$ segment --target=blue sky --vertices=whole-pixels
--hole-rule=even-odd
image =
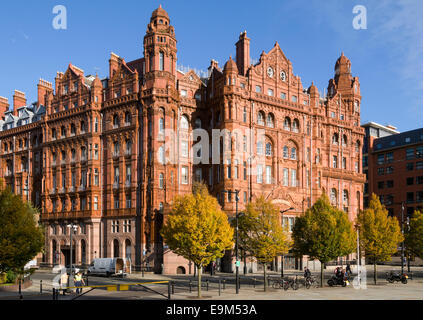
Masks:
[[[39,78],[53,82],[57,71],[65,71],[69,63],[82,68],[86,74],[98,73],[100,77],[107,77],[110,52],[114,52],[129,61],[142,57],[142,41],[152,12],[160,3],[169,14],[178,40],[178,56],[180,64],[199,69],[207,69],[211,59],[216,59],[222,66],[231,55],[235,57],[235,44],[241,31],[246,30],[251,42],[251,57],[257,60],[263,50],[268,52],[277,41],[286,55],[293,64],[295,74],[300,76],[304,87],[308,87],[313,80],[321,93],[334,73],[334,65],[342,51],[352,61],[352,75],[360,77],[362,97],[362,122],[374,121],[383,124],[392,124],[402,131],[423,127],[423,110],[420,96],[423,89],[423,1],[417,0],[300,0],[225,1],[163,0],[158,1],[130,0],[111,1],[47,0],[32,1],[16,0],[1,3],[0,15],[0,96],[8,97],[11,103],[14,89],[24,91],[31,102],[36,100],[36,85]],[[55,5],[64,5],[67,9],[67,30],[56,30],[51,26],[55,16],[52,11]],[[352,23],[355,16],[352,9],[357,5],[364,5],[367,10],[367,30],[355,30]]]

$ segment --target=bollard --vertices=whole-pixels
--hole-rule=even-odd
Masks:
[[[21,295],[21,279],[19,279],[19,295]]]
[[[206,291],[209,291],[209,280],[206,280]]]
[[[253,286],[255,289],[256,285],[256,279],[254,276],[253,281]]]
[[[171,300],[171,283],[169,280],[168,285],[168,300]]]
[[[224,279],[223,282],[223,290],[227,289],[226,288],[226,279]]]
[[[55,290],[57,289],[53,288],[53,300],[57,300],[54,298],[56,298],[55,295],[56,297],[56,293]]]
[[[40,294],[42,294],[42,280],[40,280]]]
[[[192,293],[192,280],[189,280],[189,283],[190,293]]]
[[[89,286],[89,278],[87,274],[86,279],[86,286]]]
[[[219,296],[221,296],[221,281],[219,278]]]
[[[174,296],[175,292],[175,286],[174,282],[171,282],[172,289],[172,293]]]

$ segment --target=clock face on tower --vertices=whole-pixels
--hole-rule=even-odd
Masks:
[[[286,73],[283,71],[281,71],[280,76],[282,81],[286,81]]]
[[[271,79],[273,77],[274,73],[273,69],[271,68],[273,67],[268,67],[267,72],[268,75]]]

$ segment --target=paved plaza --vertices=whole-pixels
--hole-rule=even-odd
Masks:
[[[267,292],[264,292],[263,279],[262,274],[251,274],[247,276],[241,276],[241,288],[239,294],[235,294],[234,275],[228,274],[219,274],[212,277],[208,275],[203,275],[203,300],[210,300],[419,300],[423,299],[423,267],[413,268],[413,278],[406,285],[399,283],[389,284],[384,277],[386,271],[399,270],[398,267],[379,266],[378,284],[374,285],[373,281],[372,266],[367,266],[367,289],[356,289],[351,285],[344,288],[340,287],[328,287],[326,283],[332,273],[328,269],[325,274],[325,288],[313,287],[307,290],[303,285],[296,291],[290,289],[286,291],[269,287]],[[174,282],[172,300],[189,300],[196,299],[197,292],[196,279],[192,276],[167,276],[147,274],[143,277],[139,274],[133,274],[123,279],[117,278],[89,277],[89,285],[93,286],[112,285],[126,285],[136,283],[148,283],[160,281],[170,281]],[[142,286],[130,286],[128,291],[108,291],[104,288],[99,288],[89,292],[89,287],[84,290],[85,294],[79,297],[75,294],[60,295],[58,300],[167,300],[169,291],[168,284],[153,284]],[[23,300],[52,300],[52,279],[56,275],[48,271],[39,271],[32,275],[33,284],[30,288],[23,290],[22,295]],[[0,293],[0,300],[15,300],[20,298],[17,292]],[[296,275],[300,278],[301,273],[290,270],[285,273],[289,278]],[[278,279],[278,274],[270,273],[271,279]],[[40,281],[42,281],[43,293],[40,294]],[[319,278],[319,274],[314,273],[315,278]],[[220,294],[219,291],[219,279],[220,281]]]

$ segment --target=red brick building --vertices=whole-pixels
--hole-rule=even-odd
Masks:
[[[400,222],[403,215],[405,221],[407,217],[412,215],[415,210],[421,210],[423,207],[423,129],[419,129],[400,133],[396,132],[395,134],[374,139],[370,145],[368,161],[369,173],[369,194],[374,193],[379,196],[381,203],[386,206],[391,216],[396,216]]]
[[[13,112],[7,112],[8,100],[0,97],[0,109],[6,115],[0,132],[1,150],[1,176],[14,191],[31,200],[42,209],[41,219],[46,226],[46,263],[68,262],[70,254],[69,231],[66,225],[72,222],[80,226],[74,237],[75,263],[89,263],[96,257],[128,256],[136,267],[145,263],[157,272],[164,268],[164,273],[189,272],[194,269],[189,262],[169,252],[158,232],[175,196],[190,192],[194,180],[204,181],[230,217],[235,213],[235,196],[224,194],[223,190],[239,190],[241,211],[247,202],[262,194],[271,199],[283,209],[295,208],[284,215],[285,222],[292,224],[296,216],[301,214],[325,191],[333,204],[346,211],[352,220],[362,207],[364,176],[361,169],[364,131],[360,126],[361,97],[359,79],[351,75],[351,62],[343,55],[336,61],[334,78],[329,81],[327,96],[322,98],[314,85],[304,89],[300,77],[294,75],[293,66],[277,42],[269,52],[263,52],[258,63],[252,65],[250,57],[250,40],[244,31],[236,42],[236,59],[230,58],[222,69],[215,60],[211,61],[207,77],[193,71],[183,72],[177,65],[177,38],[167,12],[160,7],[153,13],[144,38],[144,52],[140,59],[129,62],[112,53],[109,61],[110,69],[108,77],[100,80],[98,76],[85,75],[82,70],[70,64],[65,73],[58,73],[54,85],[42,80],[38,86],[38,102],[27,108],[23,93],[15,93]],[[205,129],[208,143],[196,148],[198,138],[193,131]],[[26,125],[18,111],[22,108],[35,116]],[[233,267],[229,256],[220,262],[223,271],[231,271]],[[213,143],[213,129],[226,130],[232,134],[217,136],[217,143]]]

